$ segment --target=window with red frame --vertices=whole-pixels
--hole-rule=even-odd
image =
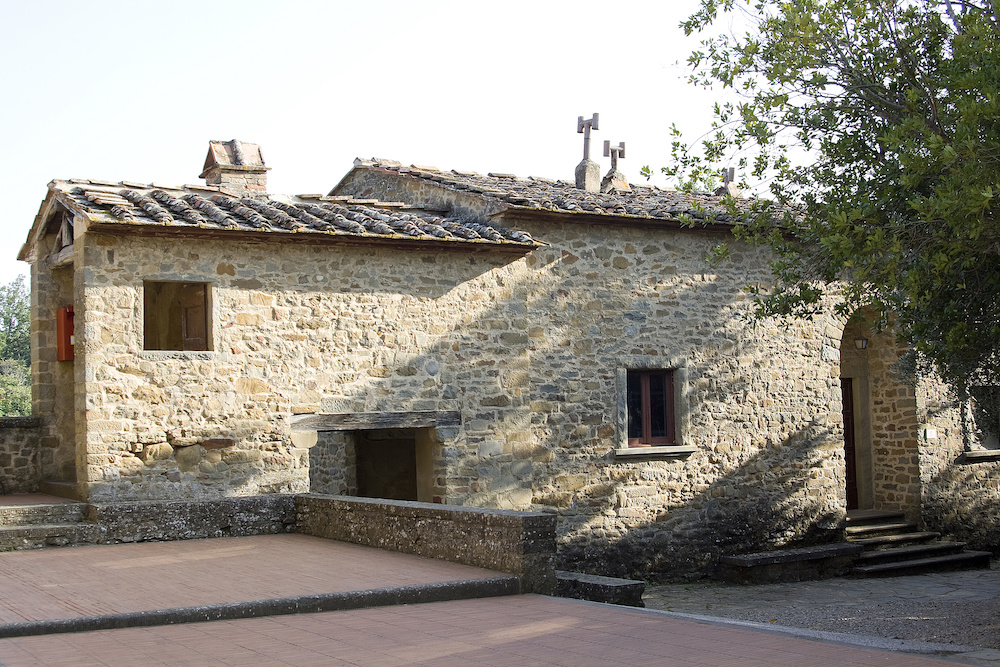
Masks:
[[[629,370],[627,375],[628,446],[651,446],[676,444],[675,435],[673,371],[668,370]]]

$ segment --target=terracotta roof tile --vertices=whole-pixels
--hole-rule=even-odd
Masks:
[[[354,168],[396,172],[406,177],[431,181],[449,189],[472,192],[510,206],[549,211],[671,220],[681,218],[728,223],[736,222],[727,210],[724,197],[710,193],[689,193],[650,186],[632,185],[630,192],[592,193],[576,188],[573,182],[536,177],[520,178],[512,174],[490,173],[484,176],[475,172],[458,170],[442,171],[431,167],[412,165],[404,168],[399,162],[379,159],[356,159]],[[738,200],[747,204],[753,200]]]
[[[539,244],[526,233],[454,217],[444,217],[415,209],[404,203],[336,196],[305,195],[300,197],[268,195],[244,197],[210,186],[172,186],[73,179],[68,181],[53,181],[50,186],[64,204],[101,224],[145,225],[179,229],[218,229],[259,233],[337,235],[370,238],[446,241],[468,243],[534,246]]]

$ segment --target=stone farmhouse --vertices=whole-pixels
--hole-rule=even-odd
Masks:
[[[604,193],[592,184],[404,166],[389,160],[359,160],[328,194],[281,196],[267,193],[265,164],[256,144],[212,141],[200,185],[172,186],[85,180],[52,181],[19,258],[31,264],[33,405],[39,432],[0,458],[8,484],[98,502],[213,498],[312,492],[556,513],[560,564],[612,574],[665,575],[706,570],[725,554],[832,540],[841,535],[847,509],[896,509],[917,522],[997,551],[1000,457],[974,450],[965,412],[932,379],[899,379],[891,368],[902,352],[890,332],[872,332],[860,317],[846,322],[831,314],[811,321],[753,321],[746,287],[770,282],[768,250],[735,244],[727,261],[707,261],[733,225],[718,195],[691,195],[607,179]],[[13,473],[30,458],[31,475]]]

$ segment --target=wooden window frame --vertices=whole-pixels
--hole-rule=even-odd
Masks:
[[[674,396],[674,371],[670,369],[636,369],[627,371],[626,400],[632,399],[628,385],[630,379],[637,378],[639,383],[641,426],[641,436],[636,438],[627,437],[628,447],[648,447],[672,445],[677,444],[676,433],[676,420]],[[650,381],[653,376],[662,376],[664,381],[663,405],[653,405]],[[652,415],[654,409],[663,409],[666,435],[660,436],[652,436]],[[626,415],[626,427],[631,433],[631,414]]]
[[[211,290],[210,283],[198,281],[169,281],[147,280],[143,284],[143,349],[150,351],[210,351],[212,347]]]

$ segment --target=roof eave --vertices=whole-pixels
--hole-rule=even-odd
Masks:
[[[728,233],[737,225],[729,222],[709,221],[701,219],[683,220],[679,218],[658,218],[625,214],[607,214],[572,211],[564,211],[514,205],[509,205],[506,209],[495,214],[494,217],[499,216],[504,218],[533,220],[543,222],[569,222],[579,224],[602,225],[625,224],[638,227]]]
[[[395,247],[412,249],[416,247],[437,250],[508,253],[522,255],[526,254],[537,248],[547,245],[543,242],[524,243],[513,241],[501,241],[454,239],[420,238],[401,235],[389,237],[377,235],[362,235],[310,232],[299,232],[274,230],[257,232],[235,229],[192,227],[176,227],[165,225],[125,222],[114,219],[103,220],[94,218],[88,226],[90,232],[121,236],[130,235],[151,237],[164,236],[198,239],[242,240],[267,243],[306,242],[321,245],[362,245],[384,247]]]
[[[44,228],[52,214],[53,208],[57,205],[61,206],[71,212],[75,218],[83,221],[85,229],[76,231],[79,233],[89,227],[93,221],[92,217],[84,210],[79,207],[60,187],[61,181],[53,180],[48,185],[48,191],[39,208],[26,239],[17,256],[17,260],[32,263],[37,261],[37,246],[44,232]]]

